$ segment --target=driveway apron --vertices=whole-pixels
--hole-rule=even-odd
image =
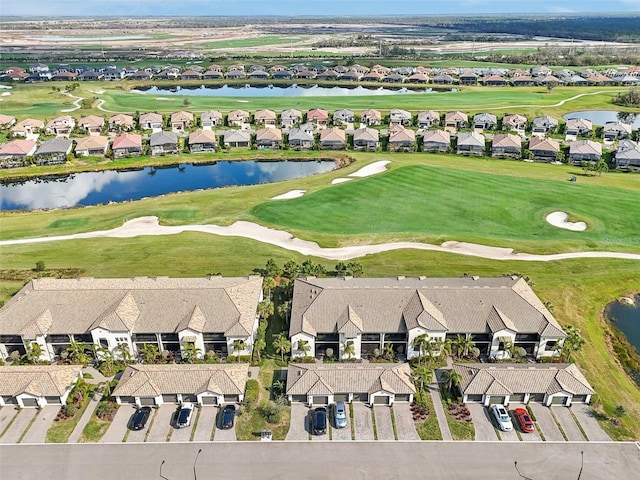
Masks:
[[[192,413],[191,423],[189,426],[181,428],[174,428],[169,442],[190,442],[191,435],[194,425],[195,420],[198,413],[197,410]]]
[[[611,441],[610,437],[604,432],[598,423],[591,408],[585,404],[573,404],[571,408],[574,414],[580,423],[587,436],[590,441]]]
[[[207,442],[212,440],[217,416],[219,409],[214,407],[202,407],[200,410],[200,415],[194,437],[194,441],[202,441]]]
[[[392,407],[394,415],[398,440],[420,441],[420,438],[416,430],[412,415],[408,403],[394,403]]]
[[[234,427],[230,429],[222,429],[222,410],[214,409],[219,413],[216,417],[216,432],[215,436],[214,441],[235,441],[237,440],[235,428],[235,420],[234,423]]]
[[[48,405],[42,408],[38,416],[23,439],[21,443],[44,443],[46,438],[46,434],[50,426],[51,426],[61,407],[60,405]]]
[[[296,402],[291,403],[291,413],[290,428],[286,438],[286,440],[293,441],[308,440],[308,424],[309,416],[308,418],[309,409],[304,403]]]
[[[493,420],[490,415],[489,409],[485,408],[482,404],[474,403],[466,403],[466,407],[470,410],[475,430],[475,441],[497,441],[498,439],[494,427]]]
[[[347,425],[343,428],[335,428],[335,424],[333,408],[330,409],[330,422],[333,428],[332,433],[332,440],[339,441],[352,441],[351,430],[351,421],[349,405],[348,403],[345,403],[345,411],[347,419]]]
[[[522,431],[514,416],[512,416],[512,419],[514,427],[521,435],[523,442],[531,442],[542,441],[537,428],[532,432],[527,433]],[[522,404],[518,404],[510,403],[509,406],[510,410],[514,410],[517,408],[522,408],[526,410],[526,405]]]
[[[0,435],[6,427],[12,420],[15,416],[22,411],[16,409],[11,406],[5,406],[0,409]],[[4,437],[0,437],[0,443],[2,443]]]
[[[169,431],[173,428],[172,425],[173,419],[177,406],[173,404],[162,404],[157,410],[151,429],[147,438],[147,442],[166,442]]]
[[[391,419],[391,408],[387,406],[380,406],[372,408],[375,415],[377,436],[378,440],[395,440],[395,436]]]
[[[553,418],[550,411],[550,408],[538,403],[532,402],[529,404],[536,418],[536,422],[541,430],[542,435],[544,435],[546,441],[565,441]]]
[[[39,412],[36,408],[25,408],[27,409],[22,409],[16,417],[12,425],[2,438],[2,443],[12,444],[17,442],[25,431],[31,421]]]
[[[571,414],[570,408],[562,406],[552,408],[553,412],[565,433],[569,441],[585,441],[585,439],[576,423]]]
[[[129,405],[121,405],[117,411],[115,416],[105,435],[99,440],[99,443],[121,443],[126,432],[128,423],[135,410]]]
[[[372,423],[371,408],[367,407],[365,403],[355,402],[353,403],[355,427],[355,436],[356,440],[374,440],[373,425]]]

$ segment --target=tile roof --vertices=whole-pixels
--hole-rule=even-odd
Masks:
[[[532,136],[529,143],[529,149],[531,150],[542,151],[559,152],[560,148],[559,142],[554,139],[550,138],[543,138]]]
[[[424,133],[423,140],[424,143],[430,142],[435,143],[440,143],[448,145],[450,144],[450,134],[448,131],[440,130],[430,130]]]
[[[109,138],[104,136],[87,136],[87,137],[76,138],[76,144],[75,151],[89,150],[98,149],[98,148],[103,149],[108,145]]]
[[[478,278],[465,277],[459,278],[348,278],[322,278],[308,277],[295,279],[289,334],[294,335],[301,332],[312,334],[337,332],[341,325],[340,320],[348,306],[362,320],[362,332],[390,333],[403,332],[418,325],[438,331],[445,330],[452,333],[490,333],[501,322],[518,333],[554,333],[548,336],[564,337],[561,327],[523,279],[516,277]]]
[[[138,147],[142,147],[142,136],[138,134],[126,133],[118,136],[113,139],[112,148],[113,150],[125,148]]]
[[[570,155],[581,154],[602,155],[602,144],[595,142],[591,140],[579,140],[571,143],[569,151]]]
[[[378,130],[366,127],[362,127],[354,131],[353,136],[355,142],[359,140],[364,141],[379,142],[379,134]]]
[[[216,135],[214,131],[208,130],[197,130],[190,133],[188,141],[189,145],[197,144],[202,143],[216,143]]]
[[[228,335],[246,336],[252,331],[263,280],[259,277],[224,278],[220,277],[192,278],[157,278],[137,277],[117,279],[57,279],[47,278],[35,279],[30,282],[0,309],[0,334],[20,334],[36,327],[42,330],[49,322],[41,323],[43,314],[48,311],[52,320],[46,329],[49,334],[76,334],[85,333],[98,326],[115,331],[130,331],[134,333],[172,333],[180,331],[186,319],[193,317],[196,306],[205,318],[205,323],[201,328],[206,332],[223,332]]]
[[[521,139],[519,136],[512,134],[496,134],[493,138],[492,143],[492,147],[508,147],[515,148],[519,150],[521,149]]]
[[[122,375],[120,381],[112,393],[113,396],[158,396],[164,394],[197,394],[208,392],[225,395],[236,395],[244,393],[248,376],[249,364],[204,364],[188,365],[184,364],[148,365],[138,364],[140,365],[129,365]]]
[[[15,396],[26,393],[36,396],[62,396],[79,375],[81,371],[81,366],[75,365],[50,365],[18,366],[10,365],[12,366],[0,366],[0,396]]]
[[[5,144],[0,147],[0,155],[28,155],[33,152],[36,142],[31,140],[12,140]]]
[[[485,144],[485,138],[482,134],[475,132],[466,132],[458,134],[457,143],[458,147],[462,145],[467,145],[479,147],[484,148]]]
[[[346,138],[345,131],[337,127],[333,127],[331,128],[323,129],[320,133],[320,142],[345,142]]]
[[[382,390],[395,394],[404,394],[415,393],[415,388],[411,380],[410,366],[407,364],[357,363],[334,363],[330,364],[291,364],[289,368],[286,391],[287,395],[300,395],[304,394],[321,395],[327,395],[337,393],[374,393]]]

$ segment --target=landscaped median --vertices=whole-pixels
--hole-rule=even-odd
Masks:
[[[66,405],[62,406],[60,412],[47,432],[46,439],[46,443],[66,443],[90,403],[94,390],[94,386],[90,384],[86,383],[82,380],[78,380],[74,389],[70,395]]]

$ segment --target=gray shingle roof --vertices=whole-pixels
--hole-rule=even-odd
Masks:
[[[126,279],[57,279],[45,278],[32,280],[0,310],[0,334],[24,334],[26,338],[34,338],[33,333],[45,329],[48,334],[76,334],[85,333],[98,326],[114,331],[130,331],[134,333],[173,333],[181,330],[185,321],[207,332],[223,332],[228,335],[248,335],[252,331],[262,284],[261,277],[222,278],[218,277],[196,278],[141,278]],[[194,318],[200,314],[193,314],[197,307],[205,321]]]
[[[177,136],[174,132],[164,131],[159,131],[161,132],[156,132],[151,135],[150,140],[150,146],[152,147],[156,146],[171,145],[177,145],[178,140]]]
[[[37,155],[41,155],[61,153],[67,154],[70,151],[73,141],[70,139],[58,137],[44,142],[42,144],[35,153]]]
[[[409,328],[418,325],[438,331],[446,330],[452,333],[488,333],[503,325],[520,333],[553,332],[563,338],[561,327],[523,279],[515,277],[479,278],[464,277],[460,278],[319,278],[309,277],[295,280],[291,315],[290,336],[304,331],[309,334],[338,332],[340,318],[348,306],[362,320],[362,332],[379,333],[405,332]]]

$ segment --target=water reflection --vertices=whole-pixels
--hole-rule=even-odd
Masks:
[[[580,111],[568,113],[562,117],[566,120],[572,118],[581,118],[589,120],[595,125],[602,126],[609,122],[615,122],[619,121],[631,125],[633,129],[640,129],[640,114],[632,112],[622,112],[606,110],[590,110],[588,111]]]
[[[332,170],[335,166],[334,161],[253,161],[221,162],[205,165],[197,165],[185,164],[162,168],[149,167],[134,171],[115,171],[89,172],[57,177],[44,177],[26,180],[0,183],[0,209],[4,210],[65,208],[76,206],[84,206],[138,199],[176,192],[220,187],[234,185],[249,185],[274,182],[303,177]]]

